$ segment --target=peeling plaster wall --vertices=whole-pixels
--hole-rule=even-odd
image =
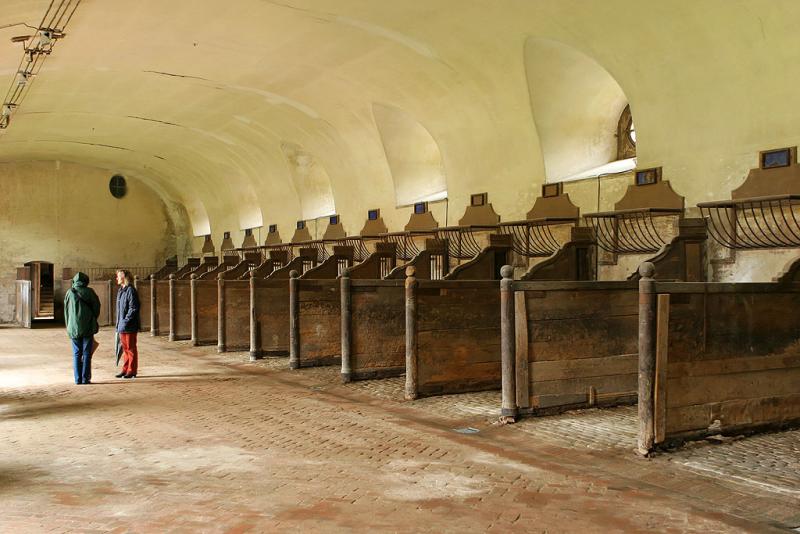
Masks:
[[[161,265],[166,258],[177,254],[185,257],[190,245],[188,220],[184,208],[166,205],[152,190],[134,178],[127,177],[128,193],[123,199],[115,199],[107,189],[111,171],[60,162],[0,163],[0,323],[13,320],[15,304],[14,283],[17,268],[29,261],[40,260],[54,263],[57,295],[62,267],[74,268]]]

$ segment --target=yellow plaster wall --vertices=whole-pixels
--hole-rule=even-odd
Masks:
[[[29,261],[40,260],[54,263],[58,286],[62,268],[137,266],[151,267],[163,264],[165,258],[178,254],[185,256],[189,245],[189,229],[185,211],[180,208],[168,207],[151,189],[135,178],[127,177],[128,193],[123,199],[115,199],[109,192],[108,183],[113,172],[64,162],[19,162],[15,163],[0,163],[0,322],[12,321],[15,303],[14,284],[16,269]]]

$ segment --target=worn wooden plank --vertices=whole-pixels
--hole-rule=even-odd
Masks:
[[[668,407],[675,407],[686,406],[711,402],[722,402],[740,399],[748,399],[772,396],[779,396],[792,394],[796,392],[800,383],[800,367],[785,369],[772,369],[720,376],[691,376],[668,379],[667,384],[668,389],[667,402]]]
[[[528,321],[527,300],[524,292],[514,292],[515,319],[515,371],[516,401],[519,408],[524,409],[529,407],[529,386],[528,345],[529,341],[528,332]]]
[[[660,443],[664,441],[665,435],[666,416],[667,406],[666,402],[669,328],[670,295],[659,294],[657,298],[656,353],[654,390],[654,425],[655,443]]]
[[[717,376],[775,369],[787,369],[800,367],[800,354],[773,354],[775,355],[753,357],[749,356],[741,356],[737,358],[681,362],[668,362],[668,378],[678,378],[686,376]]]
[[[531,395],[576,394],[580,393],[588,395],[589,389],[594,388],[598,395],[610,393],[627,393],[635,394],[637,390],[637,373],[610,375],[606,376],[580,377],[559,380],[537,381],[531,385]]]
[[[713,432],[718,432],[734,429],[743,430],[749,427],[800,421],[800,394],[795,394],[736,400],[670,408],[667,413],[666,428],[667,437],[677,436],[687,432],[694,432],[708,430],[713,424]]]
[[[635,373],[637,368],[638,354],[626,354],[567,360],[555,360],[535,361],[530,363],[531,383],[554,380],[567,380],[573,378],[586,378]]]

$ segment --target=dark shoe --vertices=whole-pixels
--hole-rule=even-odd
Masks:
[[[129,375],[124,375],[123,378],[128,379],[132,379],[136,377],[136,374],[127,374]]]
[[[126,376],[124,372],[122,372],[115,375],[116,378],[122,378]]]

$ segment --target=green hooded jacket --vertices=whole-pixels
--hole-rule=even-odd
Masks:
[[[100,301],[93,289],[88,287],[89,279],[86,274],[79,272],[72,279],[72,288],[66,291],[64,303],[64,313],[68,337],[74,339],[92,336],[98,332],[99,328],[97,320],[100,312]]]

